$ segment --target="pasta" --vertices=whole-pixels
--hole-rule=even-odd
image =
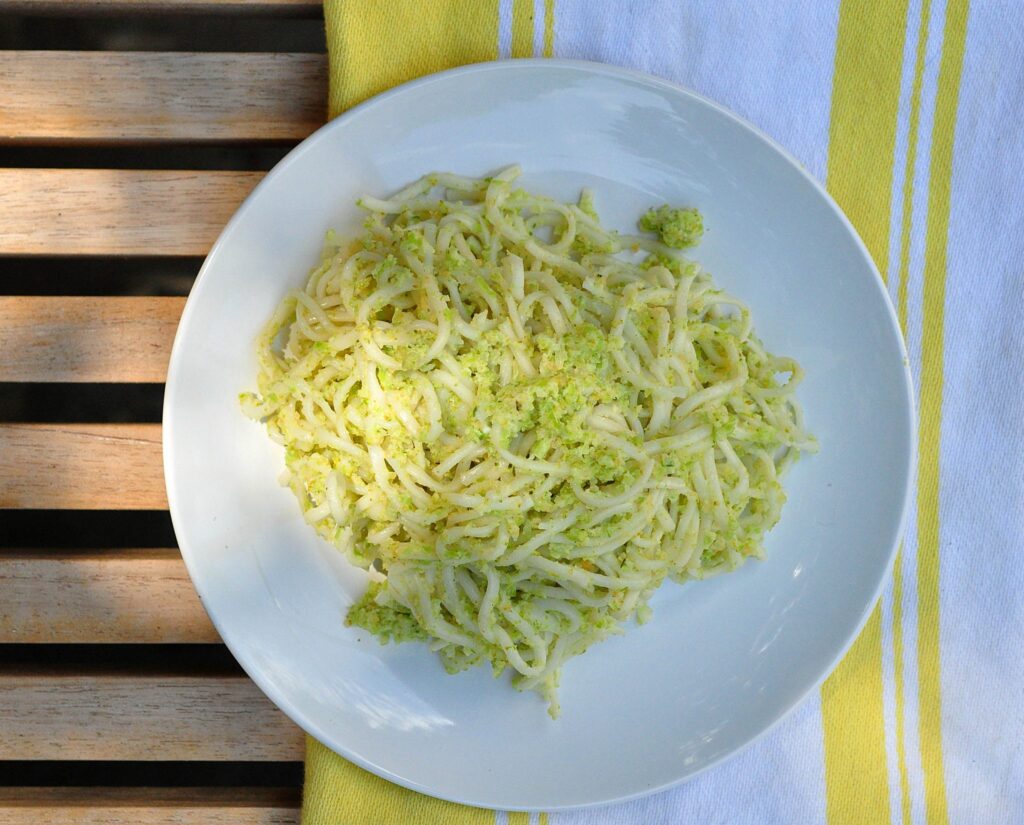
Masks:
[[[768,353],[754,334],[746,305],[717,288],[706,272],[675,250],[698,242],[703,226],[697,210],[662,207],[644,214],[639,227],[657,235],[621,236],[602,227],[586,190],[574,205],[516,189],[517,166],[490,178],[474,179],[448,174],[427,175],[389,199],[362,198],[367,217],[362,237],[346,243],[331,233],[305,288],[288,294],[258,340],[258,392],[242,394],[243,407],[285,448],[285,478],[317,532],[372,574],[369,589],[346,619],[386,640],[427,642],[451,673],[488,662],[497,674],[511,667],[516,687],[540,691],[555,717],[561,665],[634,619],[649,619],[648,599],[664,580],[704,579],[762,555],[764,534],[778,521],[785,496],[779,477],[800,453],[815,449],[793,395],[802,373],[796,361]]]

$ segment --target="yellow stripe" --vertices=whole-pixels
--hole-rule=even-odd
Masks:
[[[930,13],[931,0],[923,0],[920,13],[909,115],[907,150],[904,169],[897,309],[899,322],[905,336],[907,332],[909,267],[913,209],[914,177],[916,164],[922,88]],[[893,646],[896,739],[902,822],[909,824],[912,820],[910,788],[906,754],[903,616],[903,549],[901,548],[895,562],[893,578]]]
[[[555,4],[556,0],[545,0],[544,41],[544,46],[543,57],[554,57],[554,34]],[[545,825],[545,821],[540,824]]]
[[[534,9],[533,0],[513,0],[512,21],[512,33],[511,56],[514,58],[533,57]]]
[[[889,248],[890,212],[901,62],[908,0],[842,0],[837,35],[827,174],[827,187],[857,229],[881,271],[885,271]]]
[[[901,327],[906,336],[910,248],[910,238],[912,226],[913,192],[914,172],[916,163],[921,97],[930,13],[930,0],[923,0],[922,5],[915,61],[915,71],[910,104],[909,131],[906,161],[905,164],[902,209],[901,242],[897,299],[898,316]]]
[[[895,561],[893,577],[893,644],[896,739],[902,821],[908,825],[911,821],[911,803],[906,754],[905,721],[905,690],[903,660],[904,653],[902,624],[903,618],[902,602],[903,592],[902,560],[903,554],[902,546]]]
[[[907,13],[907,0],[842,0],[838,23],[827,176],[827,187],[859,232],[881,272],[888,261],[892,187],[900,77]],[[882,823],[891,822],[884,730],[880,609],[877,605],[859,638],[821,689],[825,752],[826,812],[830,825],[867,822]]]
[[[966,37],[968,3],[964,0],[948,0],[931,145],[923,298],[922,350],[917,519],[918,523],[918,629],[919,731],[924,779],[926,818],[929,825],[946,825],[948,818],[941,739],[941,702],[939,632],[939,469],[944,357],[943,353],[945,289],[955,126]]]
[[[311,737],[307,737],[304,796],[301,821],[303,825],[332,825],[343,822],[371,822],[375,825],[407,825],[411,823],[432,823],[436,825],[494,825],[494,812],[443,801],[397,786],[358,767],[339,756]]]
[[[324,8],[329,57],[329,116],[334,116],[373,95],[413,78],[459,65],[497,59],[498,0],[325,0]]]
[[[522,812],[510,812],[508,815],[508,825],[529,825],[529,814]]]
[[[880,609],[876,606],[866,626],[846,656],[822,687],[822,710],[825,752],[826,812],[829,825],[852,825],[856,823],[889,823],[890,817],[883,724]]]

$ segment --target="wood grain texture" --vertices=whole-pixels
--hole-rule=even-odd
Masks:
[[[281,14],[291,16],[318,16],[321,12],[321,0],[0,0],[0,13],[41,14],[80,14],[87,13],[110,14],[117,13],[188,14],[195,13],[260,15],[271,14]]]
[[[167,509],[167,503],[162,471],[161,429],[159,424],[0,424],[0,508],[19,509]]]
[[[216,643],[220,640],[196,593],[177,549],[112,551],[96,556],[9,552],[0,555],[0,643]]]
[[[3,219],[0,223],[0,254],[45,254],[50,255],[99,254],[204,255],[236,208],[263,176],[263,172],[210,171],[69,169],[17,169],[0,169],[0,201],[3,205]]]
[[[281,713],[247,677],[0,675],[0,760],[211,760],[288,761],[302,759],[305,739],[300,729]]]
[[[325,54],[38,51],[0,51],[0,140],[21,141],[129,142],[146,141],[291,140],[304,138],[324,123],[327,78]]]
[[[176,297],[0,297],[0,373],[0,381],[17,382],[161,382],[165,380],[170,350],[185,299]]]
[[[0,788],[0,825],[298,825],[300,796],[298,788],[134,788],[21,787],[17,788]]]

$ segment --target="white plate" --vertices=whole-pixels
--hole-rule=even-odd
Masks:
[[[185,308],[172,355],[164,412],[164,455],[170,508],[184,559],[211,618],[239,662],[270,698],[304,729],[347,758],[386,778],[434,796],[498,809],[552,809],[622,800],[676,783],[734,753],[772,726],[827,674],[855,636],[877,598],[900,533],[913,454],[913,418],[909,376],[893,311],[865,248],[835,204],[789,157],[757,131],[713,103],[655,78],[601,65],[562,61],[517,61],[473,66],[422,79],[374,99],[324,127],[281,161],[240,208],[209,255]],[[573,659],[563,673],[562,718],[552,721],[538,695],[518,693],[483,668],[451,677],[423,645],[381,646],[363,632],[343,626],[345,611],[364,586],[364,577],[305,526],[291,493],[276,482],[284,460],[261,426],[242,417],[236,395],[255,384],[254,337],[288,288],[302,284],[328,228],[357,232],[356,196],[388,193],[431,170],[480,175],[518,161],[524,166],[523,185],[568,200],[590,185],[605,223],[629,231],[642,210],[663,202],[698,206],[709,229],[695,255],[724,287],[746,300],[768,349],[798,358],[808,375],[799,395],[822,452],[798,463],[785,482],[790,499],[767,543],[768,559],[709,582],[664,586],[653,600],[654,619]]]

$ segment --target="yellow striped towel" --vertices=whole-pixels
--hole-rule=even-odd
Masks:
[[[629,66],[677,81],[736,110],[789,149],[831,192],[861,233],[885,279],[907,338],[920,418],[917,492],[894,574],[862,635],[827,682],[783,723],[744,753],[680,787],[643,800],[580,812],[533,815],[496,813],[440,802],[394,786],[353,766],[314,741],[308,743],[303,821],[307,825],[387,825],[391,823],[706,823],[875,823],[1024,822],[1024,659],[1021,655],[1024,568],[1009,551],[1024,544],[1024,391],[1021,384],[1024,290],[1024,130],[1018,128],[1024,109],[1024,7],[1011,4],[940,0],[822,0],[815,2],[717,0],[418,0],[325,0],[332,116],[384,89],[417,76],[464,63],[523,56],[584,58]]]

